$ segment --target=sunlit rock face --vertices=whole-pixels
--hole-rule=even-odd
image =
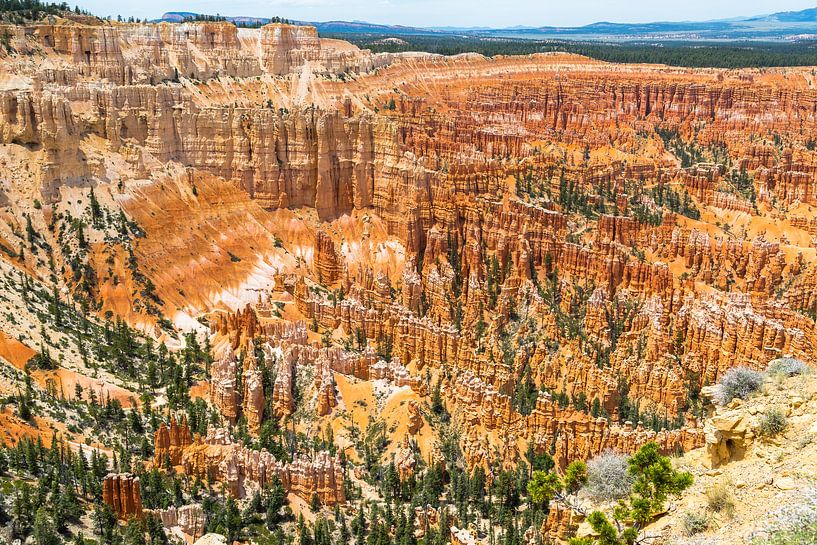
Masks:
[[[433,459],[437,432],[430,409],[452,419],[468,469],[512,467],[528,449],[552,455],[559,468],[609,449],[630,453],[651,440],[670,453],[705,445],[698,392],[737,364],[759,369],[780,355],[811,359],[815,348],[817,156],[813,146],[817,98],[808,69],[700,71],[643,65],[612,65],[573,55],[554,54],[487,59],[478,55],[376,54],[318,36],[314,28],[278,24],[245,30],[226,23],[130,24],[8,26],[12,54],[0,56],[0,180],[0,244],[14,250],[25,242],[26,217],[53,249],[52,263],[2,252],[0,259],[40,279],[56,273],[67,294],[85,288],[102,316],[109,312],[170,343],[166,323],[209,337],[213,358],[197,391],[227,426],[243,427],[256,439],[271,420],[284,427],[301,420],[309,434],[345,433],[339,418],[383,417],[402,478],[413,474],[418,460]],[[341,463],[326,452],[283,465],[271,455],[249,450],[227,432],[195,441],[185,421],[171,420],[156,432],[154,463],[216,478],[239,497],[278,476],[290,492],[328,504],[344,502]],[[83,218],[91,186],[111,217],[124,217],[118,231],[87,221],[87,255],[80,261],[61,240],[55,217]],[[136,500],[112,477],[107,494],[121,516],[136,513]],[[547,524],[555,536],[571,523],[555,513]]]

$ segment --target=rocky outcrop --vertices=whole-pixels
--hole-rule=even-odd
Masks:
[[[481,542],[475,538],[469,530],[452,526],[450,530],[451,542],[450,540],[451,545],[479,545]]]
[[[232,423],[238,418],[239,394],[237,390],[237,359],[235,354],[229,347],[223,356],[213,363],[211,367],[210,401],[216,406],[220,413]]]
[[[239,309],[235,312],[223,313],[219,313],[214,316],[210,326],[210,331],[230,338],[231,350],[244,350],[260,331],[257,313],[251,305],[247,305],[243,309]]]
[[[760,368],[781,354],[790,354],[804,358],[810,345],[804,330],[797,327],[787,327],[785,322],[768,316],[756,310],[750,298],[743,294],[732,294],[718,301],[705,297],[695,298],[689,297],[679,311],[679,327],[685,331],[685,352],[700,362],[702,373],[708,382],[713,383],[729,367],[740,364]]]
[[[200,504],[189,504],[179,507],[172,506],[166,509],[150,510],[145,510],[160,519],[164,528],[172,533],[179,532],[195,541],[203,535],[206,529],[207,522],[207,518]]]
[[[294,66],[300,66],[309,61],[317,61],[320,57],[320,41],[315,27],[302,27],[279,24],[265,25],[261,30],[261,35],[259,39],[262,53],[261,62],[264,70],[274,75],[287,74]]]
[[[279,352],[279,356],[274,363],[276,367],[276,377],[273,385],[272,400],[272,411],[273,415],[279,418],[291,415],[295,408],[294,403],[294,383],[295,349],[287,349],[289,350]]]
[[[318,416],[324,416],[329,414],[333,408],[339,404],[336,395],[334,378],[326,360],[321,358],[316,366],[315,386],[317,391],[317,396],[316,411]]]
[[[405,481],[414,474],[417,462],[412,445],[408,436],[404,436],[403,440],[396,450],[394,456],[394,463],[401,481]]]
[[[331,457],[326,451],[319,452],[313,459],[298,455],[291,463],[283,464],[265,450],[257,451],[251,450],[238,443],[233,443],[226,430],[214,430],[205,438],[199,438],[183,452],[182,465],[186,474],[203,478],[209,476],[222,484],[235,498],[243,498],[271,483],[276,476],[288,492],[293,493],[308,501],[316,494],[321,502],[327,506],[346,502],[343,485],[344,479],[339,459]]]
[[[309,318],[314,318],[322,326],[333,329],[341,326],[346,331],[355,331],[359,329],[366,338],[376,343],[378,338],[387,337],[393,340],[393,353],[399,360],[408,362],[417,359],[424,365],[428,364],[439,365],[443,362],[456,360],[458,335],[453,327],[447,325],[439,326],[428,320],[421,319],[402,308],[393,305],[380,312],[369,309],[359,301],[350,297],[343,300],[336,305],[327,298],[321,297],[309,291],[305,283],[301,281],[295,286],[295,299],[299,309]]]
[[[242,376],[243,393],[242,412],[247,422],[248,427],[251,433],[255,434],[259,433],[264,416],[265,408],[265,398],[262,373],[254,356],[248,355],[247,359],[249,363]]]
[[[408,433],[415,436],[422,428],[425,422],[423,415],[417,402],[413,401],[409,401],[407,405],[407,413]]]
[[[497,434],[511,450],[503,456],[502,460],[512,460],[520,454],[512,447],[518,438],[526,437],[540,451],[551,451],[558,467],[564,468],[572,459],[589,459],[609,448],[624,453],[634,452],[642,445],[651,441],[657,442],[665,453],[691,449],[704,445],[704,433],[695,420],[690,418],[683,429],[655,431],[627,422],[623,426],[610,423],[606,418],[595,418],[589,414],[571,407],[561,407],[547,395],[540,395],[532,412],[525,418],[511,407],[511,397],[500,393],[470,372],[464,372],[455,382],[451,398],[456,408],[453,416],[466,428],[464,455],[470,466],[491,464],[490,450],[476,431],[481,427]]]
[[[411,386],[417,381],[409,373],[407,369],[401,364],[399,358],[395,358],[388,362],[384,360],[380,360],[369,368],[369,376],[371,380],[384,380],[393,384],[398,387]]]
[[[439,511],[429,504],[428,503],[425,507],[421,506],[416,506],[414,509],[415,516],[414,533],[415,538],[422,538],[430,528],[435,528],[439,526]]]
[[[250,78],[266,74],[281,76],[291,73],[310,61],[328,71],[365,71],[391,62],[391,55],[374,56],[354,48],[343,50],[323,47],[314,27],[279,24],[271,24],[258,29],[238,29],[229,22],[187,22],[181,23],[94,25],[32,24],[24,27],[3,25],[16,50],[27,54],[45,53],[63,62],[43,75],[54,83],[74,82],[81,78],[104,79],[121,85],[175,81],[181,78],[204,80],[221,77]]]
[[[316,253],[314,263],[315,272],[320,282],[329,285],[333,284],[339,280],[343,271],[342,263],[336,249],[335,243],[329,235],[321,229],[317,234],[315,249]]]
[[[123,474],[109,474],[103,479],[102,488],[102,500],[111,510],[117,518],[124,519],[136,517],[137,518],[143,518],[143,512],[141,494],[141,490],[139,478],[129,473]]]
[[[754,433],[752,424],[745,415],[740,412],[736,412],[719,414],[707,420],[704,428],[706,444],[707,463],[709,467],[714,468],[729,462],[742,459],[752,444],[754,437]]]
[[[182,416],[181,421],[177,423],[175,416],[171,416],[169,426],[162,422],[154,435],[154,464],[158,467],[166,467],[168,459],[171,465],[176,466],[180,464],[182,453],[186,447],[192,444],[192,437],[188,425],[186,416]]]
[[[547,517],[543,523],[540,532],[541,536],[545,543],[555,544],[566,543],[570,537],[574,536],[578,528],[584,517],[572,509],[565,507],[558,503],[554,502],[549,508]]]
[[[287,489],[305,499],[311,499],[313,495],[317,495],[322,504],[331,506],[337,504],[342,504],[346,502],[345,494],[343,486],[343,475],[339,459],[330,457],[326,451],[320,453],[312,460],[302,457],[297,458],[291,463],[287,465],[279,477]]]
[[[194,542],[194,545],[228,545],[227,538],[221,534],[215,533],[208,533],[203,536]]]

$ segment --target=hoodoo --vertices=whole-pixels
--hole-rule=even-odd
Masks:
[[[39,543],[205,543],[423,545],[693,543],[810,544],[816,527],[817,389],[813,371],[817,346],[817,91],[807,36],[817,35],[813,11],[740,19],[741,47],[675,43],[694,23],[587,26],[587,37],[617,29],[616,43],[516,39],[519,29],[451,31],[338,22],[316,24],[171,12],[159,22],[105,18],[36,1],[0,1],[0,394],[0,475],[7,489],[0,499],[0,540]],[[695,36],[733,36],[737,23],[729,19],[695,26]],[[560,40],[580,31],[561,28]]]

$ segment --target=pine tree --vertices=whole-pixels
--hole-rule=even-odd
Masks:
[[[145,538],[145,529],[142,522],[137,518],[132,518],[127,525],[124,532],[124,545],[147,545],[147,542]]]
[[[228,533],[228,539],[231,541],[235,541],[239,540],[241,531],[243,525],[241,515],[235,501],[232,497],[228,497],[225,506],[225,519],[226,529]]]
[[[54,523],[50,517],[45,507],[41,506],[36,512],[33,527],[33,534],[34,540],[37,545],[59,545],[61,540],[56,530]]]
[[[33,521],[31,516],[34,508],[31,496],[31,488],[29,484],[23,482],[15,486],[14,495],[12,503],[12,535],[18,537],[23,538],[30,532]]]
[[[90,202],[90,209],[91,213],[92,223],[95,227],[99,227],[102,216],[102,210],[100,205],[96,197],[93,186],[91,187],[89,196]]]

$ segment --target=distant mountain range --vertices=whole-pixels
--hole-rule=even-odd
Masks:
[[[294,21],[294,23],[314,25],[321,34],[423,35],[445,34],[534,39],[559,39],[621,41],[655,40],[660,41],[683,40],[792,40],[817,36],[817,7],[803,10],[721,20],[637,23],[600,22],[578,27],[557,27],[551,26],[531,27],[519,26],[507,28],[475,27],[468,28],[450,27],[429,27],[425,28],[394,25],[384,25],[358,21],[328,21],[324,22]],[[238,16],[225,19],[238,24],[265,24],[271,19],[248,16]],[[198,14],[190,12],[169,12],[162,16],[161,21],[178,22]]]
[[[350,33],[373,34],[391,34],[412,35],[442,33],[447,33],[447,31],[429,28],[421,28],[396,25],[383,25],[357,21],[333,21],[319,22],[292,20],[293,24],[311,25],[316,27],[320,33]],[[265,24],[271,22],[270,18],[243,16],[222,16],[225,20],[240,25]],[[192,12],[167,12],[157,21],[174,22],[181,22],[187,19],[203,15]],[[491,30],[487,28],[480,30]]]

